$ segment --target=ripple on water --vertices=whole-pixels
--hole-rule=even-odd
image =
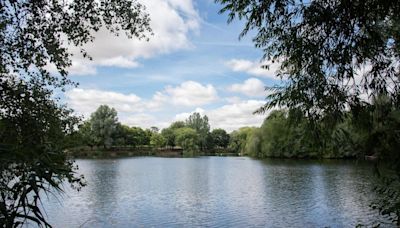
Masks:
[[[51,223],[58,227],[232,227],[353,227],[358,224],[369,224],[378,219],[377,214],[368,207],[372,196],[371,189],[370,167],[363,164],[356,165],[347,161],[325,163],[309,161],[288,161],[272,160],[260,161],[247,158],[211,157],[180,159],[158,158],[146,157],[109,160],[77,160],[81,171],[86,177],[89,184],[80,192],[74,192],[67,188],[61,204],[51,197],[43,202]]]

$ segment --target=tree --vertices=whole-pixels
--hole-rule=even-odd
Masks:
[[[102,146],[106,148],[111,146],[113,141],[112,135],[116,132],[118,123],[117,114],[116,110],[105,105],[101,105],[95,112],[91,114],[90,123],[92,133],[95,139],[96,144]]]
[[[176,121],[172,123],[169,128],[173,130],[175,130],[181,128],[186,127],[186,126],[185,122],[181,121]]]
[[[83,48],[84,44],[93,40],[93,34],[103,27],[116,34],[123,30],[129,37],[146,38],[150,32],[148,15],[144,11],[144,7],[136,1],[125,0],[117,1],[79,1],[75,0],[71,1],[38,1],[6,0],[0,2],[0,119],[2,135],[0,139],[0,186],[1,190],[0,207],[0,226],[5,227],[14,227],[21,226],[27,221],[33,222],[40,226],[50,226],[40,211],[40,193],[61,189],[61,183],[65,180],[82,187],[81,179],[75,175],[73,162],[67,159],[62,147],[65,135],[74,130],[77,123],[76,118],[71,118],[71,111],[59,104],[53,97],[53,89],[64,90],[67,85],[73,84],[68,78],[68,68],[71,64],[70,46],[79,48],[84,57],[89,57]],[[48,65],[55,66],[58,74],[50,74]]]
[[[201,150],[205,150],[206,148],[206,142],[207,134],[208,134],[210,130],[210,126],[208,122],[208,118],[205,114],[203,117],[198,113],[196,112],[191,115],[190,115],[186,121],[186,126],[191,128],[195,130],[198,134],[199,138],[198,142]]]
[[[230,140],[228,146],[229,149],[237,153],[244,153],[247,139],[252,133],[252,132],[256,130],[256,128],[247,127],[243,127],[235,131],[233,131],[230,135]]]
[[[173,129],[169,128],[166,128],[161,131],[161,135],[165,138],[166,142],[166,145],[172,147],[176,146],[175,145],[175,133]]]
[[[111,136],[113,143],[111,144],[118,146],[124,146],[128,145],[132,143],[130,139],[130,127],[122,124],[118,122],[115,130]]]
[[[165,146],[166,144],[166,140],[162,135],[162,134],[157,133],[153,133],[153,135],[151,137],[150,141],[150,145],[156,148],[160,148]]]
[[[169,127],[162,130],[161,133],[166,140],[166,145],[173,147],[176,145],[176,131],[181,128],[183,128],[186,126],[185,122],[181,121],[175,121],[177,122],[173,122]]]
[[[211,133],[211,138],[216,146],[220,147],[225,148],[228,146],[230,137],[229,134],[227,134],[225,130],[221,129],[214,129]]]
[[[160,129],[157,127],[154,126],[150,127],[150,129],[152,132],[153,133],[158,133]]]
[[[85,121],[79,128],[79,133],[81,134],[82,140],[84,144],[90,146],[92,150],[93,148],[96,144],[96,140],[92,130],[91,124],[89,121]]]
[[[64,152],[64,137],[73,131],[73,127],[78,123],[78,119],[70,115],[71,111],[51,100],[51,93],[43,88],[32,85],[28,85],[18,80],[6,82],[0,90],[0,164],[0,227],[18,227],[28,220],[46,226],[50,226],[46,220],[45,216],[39,208],[40,202],[40,193],[48,193],[55,189],[61,190],[61,183],[66,180],[74,188],[78,189],[84,185],[84,180],[75,174],[75,167]]]
[[[141,145],[150,145],[150,141],[153,134],[153,133],[150,129],[146,129],[142,132],[144,132],[142,143]]]
[[[183,128],[180,128],[176,130],[176,144],[180,146],[184,149],[184,153],[188,156],[192,156],[197,152],[198,148],[198,143],[199,135],[194,129],[187,127]]]

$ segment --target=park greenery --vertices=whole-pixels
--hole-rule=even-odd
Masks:
[[[179,121],[173,122],[170,126],[159,131],[158,127],[152,127],[149,129],[143,129],[139,127],[131,127],[121,124],[118,120],[116,110],[105,105],[101,105],[96,111],[92,113],[89,119],[80,124],[77,130],[68,135],[66,141],[72,154],[81,150],[86,150],[86,155],[90,156],[100,150],[111,152],[116,148],[121,148],[134,151],[146,149],[157,150],[183,150],[183,156],[194,156],[208,153],[219,149],[225,152],[228,145],[230,136],[224,129],[215,129],[211,131],[207,115],[202,116],[196,112],[191,115],[184,121]],[[79,156],[79,152],[74,154]]]

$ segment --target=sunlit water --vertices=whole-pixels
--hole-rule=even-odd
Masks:
[[[369,225],[378,219],[376,211],[372,211],[368,206],[372,197],[371,191],[373,184],[371,180],[372,170],[371,166],[355,162],[341,161],[320,162],[316,161],[291,161],[273,160],[263,161],[242,157],[161,158],[151,157],[140,157],[108,160],[77,160],[80,170],[87,179],[88,185],[79,192],[67,189],[65,194],[57,199],[53,197],[44,200],[44,206],[51,224],[58,227],[205,227],[353,227],[359,224]]]

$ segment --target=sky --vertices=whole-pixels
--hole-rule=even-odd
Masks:
[[[71,80],[79,83],[78,88],[68,88],[63,98],[69,107],[73,108],[77,114],[88,118],[100,105],[105,104],[115,108],[120,122],[127,125],[145,128],[155,126],[161,129],[169,126],[172,122],[186,119],[192,112],[199,112],[203,115],[207,115],[212,129],[222,128],[230,132],[244,126],[260,126],[266,115],[254,115],[253,112],[264,104],[266,94],[264,87],[280,83],[275,76],[277,67],[271,64],[268,70],[261,68],[262,51],[254,47],[251,34],[239,40],[239,35],[244,25],[244,21],[235,21],[231,24],[227,24],[227,15],[217,13],[222,8],[212,0],[142,0],[151,19],[150,25],[154,33],[148,42],[127,38],[123,35],[117,37],[102,29],[95,36],[95,41],[84,47],[93,60],[84,59],[81,55],[75,54],[72,58],[72,66],[69,70]]]

